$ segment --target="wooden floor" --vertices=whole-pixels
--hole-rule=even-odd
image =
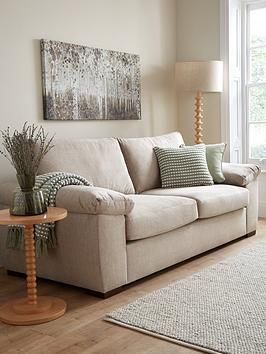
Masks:
[[[40,280],[38,284],[39,294],[59,296],[68,302],[68,311],[62,318],[48,323],[34,326],[24,327],[9,326],[0,322],[0,353],[46,354],[55,353],[84,353],[117,354],[121,353],[130,354],[166,354],[173,353],[177,354],[200,353],[197,351],[190,349],[103,321],[103,317],[106,313],[143,295],[176,280],[181,279],[236,253],[266,237],[266,221],[259,221],[257,236],[246,238],[192,260],[136,285],[106,300],[99,299],[87,294],[85,290],[52,282]],[[25,279],[12,276],[7,276],[5,270],[0,268],[0,304],[9,299],[24,296],[25,292]]]

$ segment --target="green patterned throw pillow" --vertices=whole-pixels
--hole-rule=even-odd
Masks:
[[[206,145],[206,155],[208,167],[209,171],[212,176],[215,183],[221,183],[225,181],[225,178],[222,171],[222,163],[224,152],[226,147],[226,143],[219,143],[221,144],[216,144]]]
[[[180,148],[167,148],[153,147],[158,161],[161,176],[162,188],[176,188],[196,186],[204,186],[213,184],[213,179],[208,169],[206,157],[206,147],[203,143],[199,145],[191,146],[187,146]]]

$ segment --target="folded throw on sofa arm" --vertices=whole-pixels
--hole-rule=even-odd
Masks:
[[[111,190],[103,188],[92,186],[66,186],[61,189],[57,194],[56,201],[56,206],[66,208],[69,212],[76,213],[84,214],[85,213],[89,214],[118,215],[126,215],[132,210],[134,205],[134,201],[128,196],[124,194]]]
[[[36,177],[35,188],[39,189],[43,192],[44,202],[47,207],[54,207],[57,193],[62,187],[70,185],[80,185],[91,186],[91,183],[85,178],[77,174],[65,172],[53,172],[45,174],[39,175]],[[47,253],[48,248],[55,248],[56,246],[55,223],[51,223],[34,225],[34,234],[36,246],[36,255],[39,256],[44,253]],[[24,249],[24,225],[10,225],[8,229],[7,243],[7,247],[18,249]]]
[[[240,186],[245,187],[252,182],[256,180],[257,176],[259,175],[261,171],[259,166],[252,164],[243,164],[227,163],[223,163],[222,168],[222,169],[225,179],[224,183],[227,184]]]

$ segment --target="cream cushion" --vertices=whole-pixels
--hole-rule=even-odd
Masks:
[[[103,188],[98,187],[84,186],[71,186],[62,187],[58,192],[56,198],[56,205],[59,207],[64,207],[70,212],[84,214],[82,213],[92,214],[115,215],[125,215],[129,213],[132,209],[134,205],[132,198],[127,195],[117,192]]]
[[[131,180],[119,145],[116,139],[110,138],[103,139],[79,139],[75,140],[63,139],[55,140],[54,144],[55,146],[46,156],[42,162],[39,170],[39,174],[58,171],[70,172],[78,174],[86,178],[95,186],[114,190],[125,194],[134,193],[134,188]]]
[[[149,237],[161,234],[180,227],[190,223],[197,219],[198,215],[196,202],[191,199],[180,197],[155,196],[137,195],[132,195],[131,197],[134,202],[134,206],[131,212],[126,217],[126,238],[130,241]]]
[[[222,185],[218,185],[206,186],[188,187],[184,188],[160,189],[156,189],[148,191],[142,194],[149,195],[172,196],[180,196],[194,199],[197,203],[199,218],[203,219],[220,215],[234,211],[243,208],[247,206],[249,201],[249,191],[245,188],[229,185]]]
[[[140,193],[146,190],[161,187],[160,173],[158,163],[153,148],[156,146],[161,147],[165,147],[179,148],[184,142],[181,134],[177,132],[174,132],[169,134],[154,137],[136,138],[119,138],[119,143],[127,165],[129,173],[133,182],[136,192]]]

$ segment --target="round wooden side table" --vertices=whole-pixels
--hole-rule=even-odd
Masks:
[[[47,213],[34,216],[11,216],[8,209],[0,210],[0,225],[25,225],[25,231],[24,235],[25,243],[25,254],[27,283],[27,298],[11,300],[0,307],[0,320],[5,323],[16,325],[32,325],[47,322],[55,319],[63,315],[66,310],[66,304],[64,300],[55,297],[45,296],[37,296],[36,267],[34,232],[34,225],[54,222],[63,219],[67,216],[67,210],[55,207],[49,207]]]

